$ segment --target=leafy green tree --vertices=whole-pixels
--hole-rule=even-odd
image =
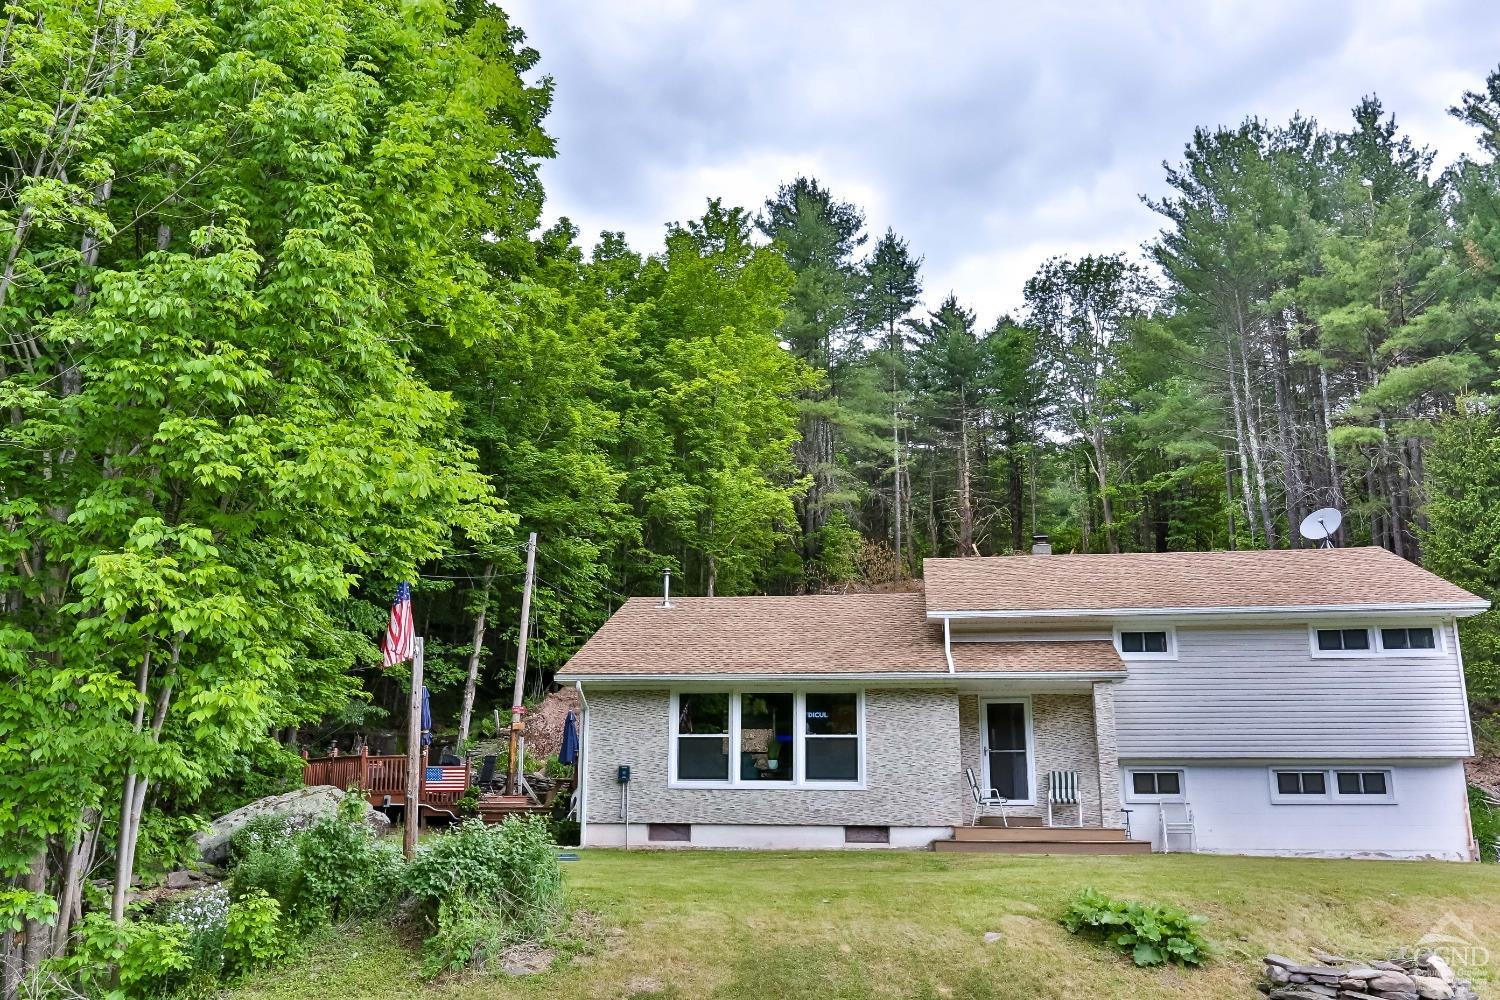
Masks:
[[[39,18],[11,16],[3,99],[48,103],[48,114],[9,114],[0,214],[6,264],[0,319],[8,334],[0,392],[5,411],[0,498],[1,671],[0,862],[15,888],[1,898],[5,921],[26,923],[26,954],[3,956],[12,971],[63,948],[80,904],[81,875],[96,852],[114,854],[114,918],[120,920],[143,829],[164,792],[201,790],[269,729],[331,712],[358,690],[348,668],[375,649],[344,617],[345,601],[363,584],[382,592],[462,537],[471,545],[502,536],[513,520],[492,496],[459,432],[456,404],[419,379],[409,357],[420,335],[482,341],[490,324],[521,309],[497,292],[477,256],[506,199],[529,198],[532,159],[550,149],[539,132],[517,131],[514,105],[545,106],[545,92],[522,84],[520,37],[493,8],[455,23],[441,7],[405,7],[361,0],[258,0],[221,7],[109,4],[85,9],[48,4]]]
[[[669,230],[655,294],[633,312],[615,364],[628,373],[633,398],[625,418],[631,466],[628,492],[639,498],[655,548],[678,554],[705,594],[744,591],[768,565],[778,546],[796,538],[795,500],[806,486],[793,472],[792,449],[798,437],[798,397],[819,385],[818,373],[780,345],[777,334],[793,275],[777,251],[754,244],[747,213],[713,200],[703,218]]]
[[[1085,453],[1098,488],[1103,530],[1109,552],[1119,552],[1112,493],[1110,438],[1121,411],[1122,395],[1115,368],[1127,325],[1147,312],[1154,291],[1141,268],[1120,255],[1086,256],[1076,262],[1063,258],[1051,258],[1024,286],[1029,325],[1038,329],[1057,399],[1055,412],[1060,432],[1087,445]]]
[[[1500,415],[1495,412],[1493,399],[1465,399],[1457,412],[1438,421],[1429,467],[1431,483],[1426,510],[1429,525],[1423,533],[1424,560],[1428,569],[1500,605],[1500,504]],[[1461,626],[1465,669],[1470,698],[1482,704],[1490,714],[1500,708],[1500,611],[1493,608],[1484,614],[1464,620]]]

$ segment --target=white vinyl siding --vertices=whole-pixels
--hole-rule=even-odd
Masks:
[[[1115,701],[1119,756],[1123,759],[1317,757],[1332,760],[1466,756],[1472,752],[1462,679],[1451,625],[1444,625],[1438,655],[1428,649],[1411,656],[1392,651],[1360,657],[1315,657],[1310,649],[1307,625],[1238,628],[1176,628],[1177,660],[1131,660],[1126,680],[1116,686]]]

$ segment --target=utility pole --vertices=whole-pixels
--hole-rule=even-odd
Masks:
[[[406,787],[404,811],[404,852],[407,859],[414,857],[418,839],[423,763],[423,748],[421,744],[421,710],[424,679],[424,639],[419,636],[413,639],[411,691],[407,731]]]
[[[527,544],[527,559],[520,615],[516,672],[511,713],[507,783],[508,794],[519,794],[522,787],[523,761],[518,758],[524,751],[524,745],[521,738],[524,731],[524,692],[531,597],[534,583],[537,534],[531,531]]]

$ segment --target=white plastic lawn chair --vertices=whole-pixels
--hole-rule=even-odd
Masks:
[[[1073,806],[1076,811],[1076,826],[1082,827],[1082,808],[1079,792],[1079,772],[1055,770],[1049,773],[1048,786],[1047,826],[1054,826],[1053,815],[1054,806]]]
[[[1187,837],[1189,853],[1197,853],[1196,828],[1191,806],[1185,802],[1163,802],[1159,804],[1160,827],[1162,839],[1162,853],[1171,853],[1171,836]]]
[[[987,792],[981,788],[972,768],[966,767],[964,770],[972,801],[972,814],[970,826],[977,826],[980,814],[989,809],[998,809],[1003,826],[1008,826],[1008,820],[1005,813],[1005,808],[1009,800],[999,795],[997,789],[991,788]]]

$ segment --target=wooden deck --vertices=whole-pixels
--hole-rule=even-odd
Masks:
[[[330,785],[343,789],[359,788],[371,806],[380,809],[406,806],[406,759],[404,755],[372,755],[363,754],[309,759],[304,762],[304,783],[308,785]],[[422,820],[434,816],[459,819],[457,803],[473,786],[474,772],[471,766],[424,766],[419,799]],[[485,823],[495,825],[514,815],[546,815],[551,812],[556,794],[572,789],[572,782],[560,782],[541,804],[524,795],[508,795],[482,791],[478,803],[478,815]]]
[[[1079,854],[1112,855],[1150,853],[1152,846],[1149,841],[1130,840],[1123,829],[1098,827],[1045,827],[1037,820],[1029,818],[1011,818],[1008,826],[1002,824],[998,817],[983,817],[977,826],[955,827],[952,839],[935,841],[932,845],[933,851],[944,852],[1017,854]]]
[[[406,757],[402,755],[372,755],[362,752],[357,755],[305,759],[303,779],[306,785],[330,785],[344,789],[359,789],[374,808],[406,807]],[[418,800],[423,817],[434,815],[458,818],[457,801],[466,794],[473,781],[471,768],[466,765],[452,766],[423,766]]]

